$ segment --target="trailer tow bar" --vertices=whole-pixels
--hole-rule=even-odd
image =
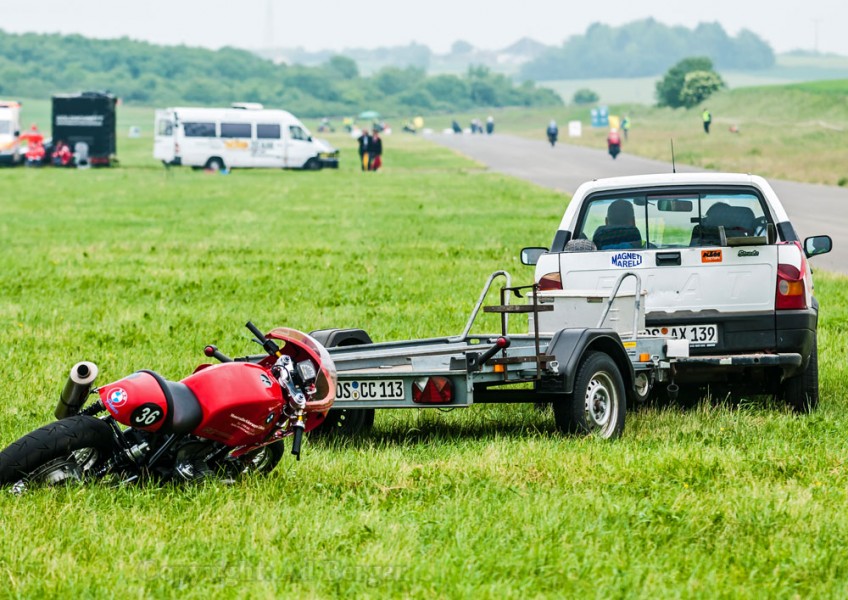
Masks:
[[[509,338],[505,336],[501,336],[496,339],[494,345],[481,354],[468,352],[466,356],[468,372],[480,371],[483,365],[498,352],[507,348],[510,346],[511,342]]]

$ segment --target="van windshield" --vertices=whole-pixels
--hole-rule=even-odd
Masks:
[[[592,240],[598,250],[650,248],[673,248],[721,245],[728,238],[764,238],[769,221],[758,194],[748,191],[722,191],[694,192],[686,190],[681,192],[609,195],[588,199],[573,238]],[[764,243],[766,241],[750,239],[751,243]]]

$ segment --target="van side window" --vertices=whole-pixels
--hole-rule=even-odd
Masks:
[[[309,137],[304,130],[300,127],[296,125],[289,126],[290,138],[297,140],[308,141]]]
[[[251,123],[221,123],[221,138],[248,138],[252,137],[251,132]]]
[[[167,119],[163,119],[158,122],[157,134],[161,136],[169,136],[173,135],[173,122]]]
[[[281,135],[281,126],[278,124],[257,124],[257,139],[280,139]]]
[[[185,122],[183,125],[184,132],[186,137],[216,137],[216,126],[214,122]]]

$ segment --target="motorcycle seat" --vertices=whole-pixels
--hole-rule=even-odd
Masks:
[[[202,408],[195,394],[183,383],[166,380],[155,372],[144,370],[154,377],[160,386],[166,399],[168,414],[159,432],[164,433],[183,434],[191,432],[200,424],[203,418]]]

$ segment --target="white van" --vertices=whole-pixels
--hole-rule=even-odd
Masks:
[[[169,108],[155,111],[155,128],[154,157],[167,165],[184,165],[215,170],[252,167],[287,168],[316,170],[326,167],[337,168],[339,152],[325,142],[314,139],[300,120],[285,110],[265,110],[260,103],[238,103],[229,108]]]
[[[0,101],[0,163],[14,165],[22,163],[23,151],[19,139],[21,127],[20,126],[20,110],[21,106],[19,102]]]

